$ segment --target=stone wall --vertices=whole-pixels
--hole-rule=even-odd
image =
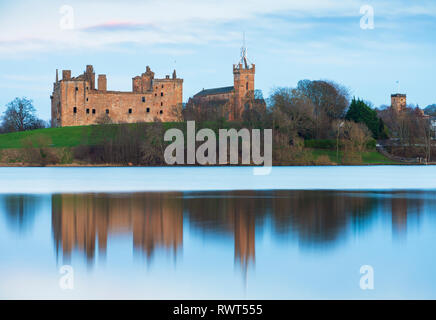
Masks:
[[[99,123],[105,118],[109,119],[114,123],[152,122],[158,119],[165,122],[170,121],[177,121],[172,109],[182,104],[183,94],[183,80],[176,78],[174,73],[173,78],[167,77],[163,79],[154,79],[154,74],[147,66],[147,72],[140,77],[133,78],[133,85],[132,92],[107,91],[106,75],[98,75],[98,89],[95,89],[95,75],[91,66],[87,66],[85,73],[72,79],[70,70],[63,70],[63,79],[55,83],[52,96],[52,126],[66,126],[89,125]]]
[[[402,109],[406,108],[407,102],[407,98],[405,94],[392,94],[391,97],[391,106],[395,109],[393,110],[399,111],[404,110]]]
[[[255,84],[255,67],[254,63],[250,68],[244,68],[242,64],[232,66],[233,67],[235,96],[234,109],[229,116],[229,120],[234,120],[241,119],[244,108],[244,101],[246,97],[248,92],[254,92]]]

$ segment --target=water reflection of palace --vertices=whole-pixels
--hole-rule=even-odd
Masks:
[[[419,192],[403,194],[396,192],[288,191],[230,191],[224,192],[148,193],[120,194],[69,194],[52,196],[52,228],[57,251],[62,253],[67,260],[75,250],[83,253],[89,261],[93,261],[96,251],[106,253],[109,237],[119,235],[132,235],[134,251],[144,253],[148,258],[159,248],[176,255],[183,244],[184,219],[189,222],[190,228],[207,236],[214,236],[220,238],[234,238],[234,262],[246,270],[249,265],[255,263],[256,243],[256,234],[267,228],[278,241],[298,241],[301,249],[333,247],[346,239],[347,232],[363,232],[379,214],[391,214],[393,234],[401,234],[407,231],[408,216],[415,214],[418,218],[425,202]],[[435,202],[428,202],[430,206],[435,206]]]
[[[64,258],[68,258],[75,249],[84,252],[89,261],[94,258],[97,243],[99,252],[105,253],[107,249],[108,237],[120,234],[133,234],[133,249],[144,251],[147,256],[151,255],[157,247],[162,247],[175,252],[182,246],[183,238],[183,225],[182,202],[180,197],[176,197],[172,194],[152,193],[145,194],[78,194],[52,195],[52,227],[57,251],[61,248]]]
[[[254,191],[237,191],[232,192],[215,192],[211,193],[203,192],[193,192],[187,193],[184,202],[185,211],[188,216],[191,225],[207,234],[212,233],[233,236],[234,240],[234,255],[235,263],[239,264],[244,270],[255,261],[255,239],[256,219],[262,219],[268,211],[265,206],[269,204],[262,198],[261,193]]]

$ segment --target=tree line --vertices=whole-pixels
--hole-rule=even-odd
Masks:
[[[274,88],[268,98],[264,98],[260,90],[249,92],[244,100],[244,109],[240,121],[228,122],[228,117],[234,102],[230,100],[210,100],[191,98],[186,104],[177,106],[170,111],[177,121],[170,125],[184,129],[183,122],[194,120],[198,130],[202,128],[210,128],[217,131],[221,128],[273,129],[273,160],[275,164],[328,164],[332,162],[331,158],[324,156],[314,159],[310,149],[330,149],[336,152],[335,163],[362,163],[362,152],[375,149],[376,141],[395,141],[398,145],[390,147],[389,151],[398,156],[411,157],[421,157],[430,162],[435,151],[432,145],[434,135],[428,118],[424,117],[420,109],[409,106],[399,113],[390,107],[386,108],[374,108],[371,103],[358,98],[352,98],[347,88],[332,81],[316,80],[301,80],[295,88],[285,87]],[[110,163],[140,165],[164,165],[163,153],[167,143],[163,141],[164,131],[168,128],[156,119],[154,123],[142,123],[113,125],[109,116],[105,115],[98,121],[99,125],[92,132],[102,137],[99,143],[90,145],[85,141],[81,146],[73,148],[69,155],[62,154],[56,158],[69,158],[90,163]],[[31,100],[24,98],[17,98],[8,104],[2,118],[1,132],[15,132],[47,127],[47,123],[38,118]],[[36,154],[49,155],[49,142],[39,139],[41,141],[24,141],[29,150],[41,148]],[[53,157],[45,156],[53,162],[62,161]]]

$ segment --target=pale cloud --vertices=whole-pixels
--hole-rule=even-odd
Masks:
[[[105,23],[94,25],[82,28],[81,31],[88,32],[112,32],[129,31],[129,32],[149,30],[157,30],[161,29],[157,26],[152,24],[140,23],[125,22],[115,21],[110,21]]]
[[[148,45],[167,43],[188,44],[196,44],[214,41],[240,41],[240,29],[237,34],[232,30],[220,28],[221,24],[259,19],[269,14],[286,12],[291,16],[310,14],[312,16],[324,16],[349,15],[356,12],[360,1],[318,0],[295,1],[285,0],[266,1],[260,0],[240,1],[226,0],[216,1],[194,0],[171,0],[163,1],[152,0],[147,2],[139,1],[76,1],[71,4],[74,16],[74,28],[70,30],[63,30],[58,26],[63,14],[59,10],[63,4],[52,1],[38,2],[18,1],[15,6],[9,7],[0,14],[0,27],[2,31],[0,38],[0,53],[16,53],[74,49],[99,48],[104,49],[122,43],[134,43]]]
[[[29,63],[22,67],[21,62],[39,61],[37,72],[53,71],[52,78],[34,82],[25,79],[0,77],[3,88],[0,106],[25,91],[43,106],[48,118],[50,103],[49,96],[56,68],[71,68],[75,74],[86,63],[94,63],[98,69],[109,74],[109,84],[115,89],[130,89],[130,76],[147,63],[164,72],[173,67],[177,59],[177,71],[185,80],[185,98],[204,86],[227,85],[231,79],[231,71],[222,68],[235,62],[244,30],[250,55],[258,66],[257,85],[266,92],[274,85],[292,86],[298,79],[330,77],[344,83],[365,88],[364,95],[377,104],[384,103],[388,96],[383,88],[386,84],[404,78],[403,85],[420,98],[414,102],[424,105],[435,102],[433,75],[434,67],[433,61],[436,8],[436,1],[432,0],[194,0],[139,0],[129,1],[99,0],[95,1],[17,0],[6,5],[0,1],[0,68],[5,73],[28,74]],[[375,13],[375,30],[360,30],[361,5],[373,5]],[[63,30],[59,27],[61,6],[70,4],[74,10],[74,30]],[[374,75],[369,82],[363,82],[369,74],[369,69]],[[35,92],[45,88],[39,97]],[[284,64],[280,69],[276,67],[279,62]]]
[[[355,17],[358,24],[360,6],[368,2],[375,7],[376,19],[383,17],[415,15],[436,15],[436,4],[427,0],[408,2],[404,1],[318,0],[247,0],[243,1],[225,0],[216,1],[204,0],[95,1],[91,2],[82,0],[71,2],[74,16],[74,28],[70,30],[60,29],[60,20],[65,13],[60,12],[63,2],[46,0],[37,2],[22,0],[6,7],[0,14],[0,54],[22,54],[28,52],[35,52],[90,49],[117,50],[124,44],[131,43],[146,46],[164,44],[203,44],[215,41],[225,43],[240,41],[241,30],[225,26],[230,23],[240,23],[239,29],[246,23],[255,24],[267,32],[281,23],[274,16],[278,16],[285,20],[290,33],[317,27],[322,23],[316,19],[329,17],[338,20],[331,22],[341,26],[341,18]]]

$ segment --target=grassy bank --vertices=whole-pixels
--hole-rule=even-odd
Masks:
[[[116,135],[117,125],[105,125],[103,126],[81,126],[43,129],[28,131],[3,134],[0,134],[0,163],[6,164],[13,164],[26,163],[26,156],[31,151],[41,158],[54,155],[60,165],[69,165],[73,163],[81,165],[89,165],[93,162],[85,161],[78,161],[74,157],[74,148],[86,146],[96,146],[103,143],[104,140],[111,139]],[[345,164],[397,164],[376,151],[371,149],[358,155],[353,159],[349,159],[341,150],[339,153],[339,157],[337,158],[336,150],[331,148],[324,140],[321,145],[324,148],[319,148],[317,144],[311,143],[305,146],[306,155],[302,163],[279,163],[282,164],[312,165]],[[31,144],[35,141],[42,140],[46,143],[44,148],[29,149],[29,143]],[[181,123],[163,123],[162,125],[164,130],[174,127],[184,128],[185,124]],[[215,128],[218,124],[208,124],[210,128]],[[228,127],[232,124],[226,123],[224,127]]]
[[[26,140],[35,140],[41,136],[49,139],[52,147],[74,147],[82,145],[96,145],[102,142],[104,138],[109,138],[114,135],[117,125],[106,125],[102,126],[96,125],[91,126],[77,126],[54,128],[39,129],[12,133],[0,134],[0,149],[17,149],[25,147]],[[165,129],[181,125],[179,123],[172,123],[163,123],[164,130]],[[132,124],[133,127],[136,124]]]
[[[362,164],[368,164],[366,165],[375,164],[399,164],[391,160],[380,153],[376,151],[368,151],[360,154]],[[341,164],[345,161],[344,156],[344,152],[340,151],[337,159],[337,154],[335,150],[317,149],[311,149],[313,157],[315,161],[323,156],[329,158],[332,163],[337,163]]]
[[[72,147],[77,146],[86,141],[86,143],[90,143],[89,139],[92,128],[89,126],[78,126],[76,127],[52,128],[26,131],[3,134],[0,134],[0,149],[15,149],[24,148],[24,140],[34,138],[40,135],[50,138],[52,147]]]

